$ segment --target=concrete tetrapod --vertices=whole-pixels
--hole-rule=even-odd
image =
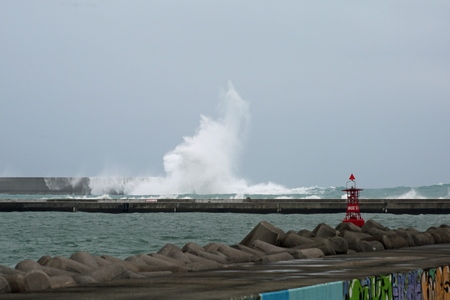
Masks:
[[[255,240],[259,240],[273,245],[279,245],[282,240],[283,240],[285,235],[284,231],[280,229],[265,221],[262,221],[239,243],[243,245],[248,246]]]
[[[9,281],[3,276],[0,275],[0,294],[9,293],[11,293],[11,289]]]
[[[37,261],[27,259],[18,263],[14,269],[0,265],[0,293],[29,292],[97,283],[103,283],[120,279],[135,279],[159,276],[168,276],[173,273],[220,269],[239,264],[257,264],[287,260],[315,258],[331,255],[337,255],[353,252],[381,251],[385,249],[450,242],[450,226],[431,227],[423,233],[413,228],[391,230],[370,219],[361,229],[349,223],[341,223],[334,229],[324,223],[317,225],[313,232],[306,229],[297,231],[293,230],[286,232],[265,221],[259,222],[240,244],[230,246],[213,242],[203,247],[193,242],[186,243],[182,248],[172,244],[167,244],[156,253],[140,254],[121,259],[109,255],[95,256],[87,252],[79,251],[72,254],[70,258],[43,256]]]

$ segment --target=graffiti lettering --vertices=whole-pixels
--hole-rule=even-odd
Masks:
[[[421,283],[422,285],[422,294],[424,300],[448,299],[450,300],[450,281],[449,283],[450,275],[450,269],[448,265],[444,267],[440,267],[427,270],[422,273]]]

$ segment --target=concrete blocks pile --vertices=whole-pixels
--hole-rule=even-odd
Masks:
[[[43,290],[104,283],[114,280],[125,279],[139,279],[158,276],[166,276],[173,273],[190,272],[225,268],[242,264],[253,264],[300,259],[318,258],[329,255],[337,255],[358,252],[378,251],[405,247],[427,245],[437,243],[450,243],[450,227],[446,225],[428,228],[424,233],[412,228],[400,228],[392,230],[370,219],[362,228],[349,223],[342,223],[333,228],[324,223],[318,224],[313,231],[303,230],[286,232],[265,221],[260,222],[239,244],[230,246],[214,243],[203,246],[190,242],[181,247],[168,243],[156,253],[140,254],[121,259],[107,255],[96,256],[84,251],[75,252],[69,258],[58,256],[54,257],[44,256],[36,261],[27,259],[18,263],[14,269],[0,265],[0,294],[5,293],[31,292]]]
[[[265,222],[260,223],[243,239],[238,247],[244,251],[259,251],[267,255],[284,252],[289,254],[295,259],[301,258],[299,253],[295,252],[297,250],[302,250],[305,258],[310,258],[331,255],[335,255],[359,252],[379,251],[387,249],[396,249],[406,247],[428,245],[438,243],[450,243],[450,227],[446,225],[442,225],[438,228],[434,227],[429,228],[424,232],[420,232],[413,228],[400,228],[392,230],[372,220],[368,220],[363,227],[359,227],[351,223],[340,223],[334,228],[324,223],[318,224],[312,232],[304,229],[297,232],[292,230],[285,233],[281,230]],[[285,255],[284,259],[288,259]]]

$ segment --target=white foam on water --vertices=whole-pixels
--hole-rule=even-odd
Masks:
[[[251,185],[245,179],[236,177],[236,173],[249,130],[250,118],[249,103],[241,97],[230,81],[227,92],[223,94],[220,103],[220,116],[216,119],[201,115],[200,124],[193,136],[183,137],[183,141],[163,157],[165,176],[133,179],[96,177],[91,178],[91,194],[114,193],[132,195],[164,195],[172,197],[181,194],[237,194],[233,198],[242,197],[246,194],[283,194],[296,192],[271,182]]]
[[[427,199],[421,195],[414,189],[414,188],[409,191],[397,197],[397,199]]]

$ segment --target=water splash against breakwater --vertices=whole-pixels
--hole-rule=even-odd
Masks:
[[[108,194],[134,196],[143,195],[164,198],[281,198],[339,199],[343,197],[342,187],[310,187],[288,188],[272,182],[251,185],[244,179],[237,176],[240,156],[247,137],[250,120],[249,104],[240,96],[230,82],[228,88],[221,100],[221,114],[216,120],[202,115],[200,119],[200,124],[194,136],[183,137],[183,141],[163,157],[165,175],[156,177],[119,178],[115,177],[89,177],[87,187],[85,181],[69,180],[46,179],[46,184],[50,191],[64,191],[82,184],[83,194],[100,195]],[[415,187],[403,187],[372,189],[365,189],[361,198],[417,199],[431,198],[442,199],[450,198],[450,184],[438,184],[433,186]]]
[[[90,195],[81,196],[78,192],[79,196],[73,195],[66,195],[67,198],[96,198],[107,199],[111,198],[115,199],[124,198],[130,199],[149,198],[169,198],[180,199],[184,198],[199,199],[242,199],[248,197],[255,199],[341,199],[343,195],[342,189],[345,187],[317,187],[283,188],[278,185],[269,183],[268,184],[251,186],[247,193],[209,193],[205,194],[185,193],[145,193],[141,193],[132,194],[136,186],[145,186],[156,184],[162,178],[156,177],[124,178],[110,178],[95,177],[91,178],[84,178],[81,182],[99,188],[91,191]],[[368,199],[450,199],[450,184],[437,184],[433,185],[416,187],[401,187],[370,189],[364,189],[361,198]],[[49,182],[57,178],[47,178],[46,181]],[[58,183],[65,182],[69,182],[69,180],[59,180]],[[4,195],[0,195],[0,199],[8,196]],[[83,187],[83,190],[89,189],[89,187]],[[42,195],[42,197],[48,197],[51,195]]]
[[[242,149],[246,141],[250,120],[249,103],[241,97],[230,82],[227,91],[223,96],[220,103],[221,113],[218,119],[213,119],[201,114],[200,123],[195,135],[184,137],[182,142],[163,157],[165,176],[142,178],[132,180],[124,179],[120,180],[112,179],[92,178],[90,187],[93,194],[100,194],[112,191],[120,194],[135,195],[147,195],[152,194],[157,195],[202,194],[257,194],[278,193],[285,190],[283,186],[272,183],[249,185],[246,180],[236,176]]]

